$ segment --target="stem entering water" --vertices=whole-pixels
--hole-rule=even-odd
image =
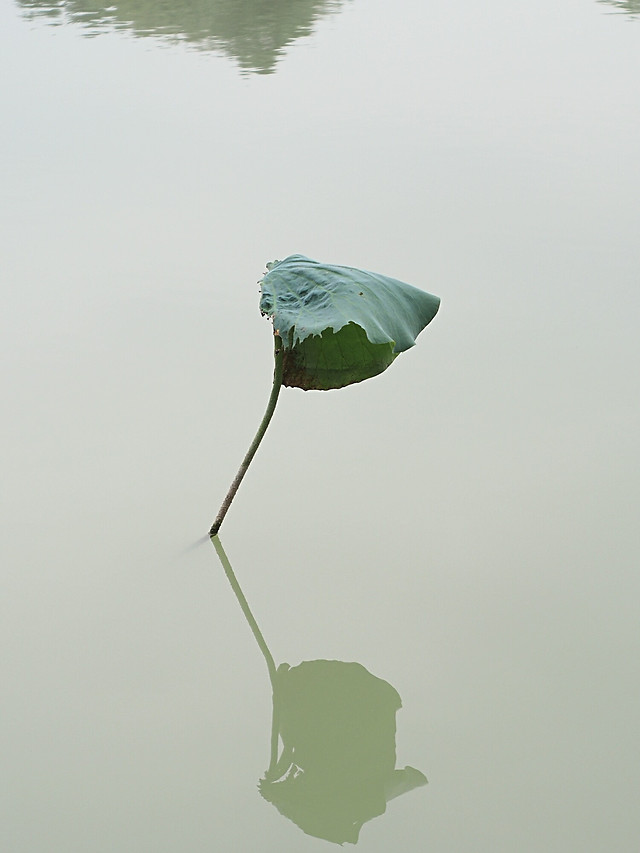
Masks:
[[[283,369],[283,350],[282,341],[279,335],[274,335],[274,356],[275,360],[273,384],[271,393],[263,419],[223,502],[216,518],[209,532],[210,537],[216,536],[232,501],[265,433],[274,412],[282,383]]]

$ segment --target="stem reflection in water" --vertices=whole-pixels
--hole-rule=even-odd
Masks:
[[[329,660],[304,661],[293,668],[284,663],[277,667],[237,580],[219,538],[214,536],[212,541],[227,577],[266,662],[272,687],[273,710],[270,763],[259,785],[261,795],[309,835],[337,843],[357,843],[362,826],[371,819],[384,813],[389,800],[427,783],[426,777],[412,766],[396,769],[396,714],[401,706],[400,696],[389,683],[371,674],[360,663]]]

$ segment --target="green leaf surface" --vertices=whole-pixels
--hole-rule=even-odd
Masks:
[[[362,381],[384,371],[400,353],[414,345],[417,336],[436,315],[440,302],[439,298],[403,282],[382,275],[344,266],[322,264],[300,255],[293,255],[267,265],[268,271],[262,280],[261,312],[273,319],[274,332],[282,338],[284,349],[284,367],[282,384],[305,389],[329,390]]]

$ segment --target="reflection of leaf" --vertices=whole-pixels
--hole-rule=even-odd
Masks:
[[[414,345],[416,337],[433,318],[439,308],[439,299],[412,286],[386,276],[349,267],[322,264],[300,255],[294,255],[271,265],[262,282],[261,311],[273,319],[274,329],[282,338],[285,350],[283,384],[300,388],[326,390],[342,387],[374,376],[386,369],[399,353]]]
[[[271,73],[285,47],[297,38],[310,34],[316,21],[340,8],[345,0],[174,0],[170,2],[155,0],[17,0],[27,16],[45,18],[52,23],[80,23],[89,34],[111,30],[129,30],[137,36],[153,36],[175,42],[185,42],[204,50],[220,50],[237,59],[242,70],[263,73]]]
[[[345,842],[356,843],[362,824],[385,812],[387,801],[427,782],[424,775],[413,768],[395,769],[396,712],[402,705],[396,690],[387,682],[374,676],[359,664],[315,659],[290,668],[285,663],[279,667],[274,688],[274,715],[283,745],[281,758],[270,767],[260,785],[261,794],[308,834],[341,844]]]
[[[413,767],[396,769],[396,713],[401,707],[400,695],[388,682],[374,676],[358,663],[329,660],[306,661],[292,668],[286,663],[277,668],[217,535],[212,541],[227,577],[267,664],[272,688],[273,710],[269,767],[259,785],[262,796],[310,835],[339,843],[356,843],[363,823],[385,812],[388,801],[427,783],[425,776]]]

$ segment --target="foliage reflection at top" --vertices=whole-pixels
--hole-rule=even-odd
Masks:
[[[153,36],[173,43],[180,42],[200,49],[224,53],[235,59],[243,72],[272,73],[285,48],[298,37],[310,35],[317,20],[340,9],[345,0],[187,0],[183,2],[168,2],[164,0],[117,0],[113,3],[91,0],[16,0],[27,18],[44,20],[55,25],[70,23],[82,24],[86,35],[93,36],[113,30],[128,31],[137,36]]]
[[[640,0],[599,0],[599,2],[605,5],[612,6],[617,11],[631,15],[640,15]]]

